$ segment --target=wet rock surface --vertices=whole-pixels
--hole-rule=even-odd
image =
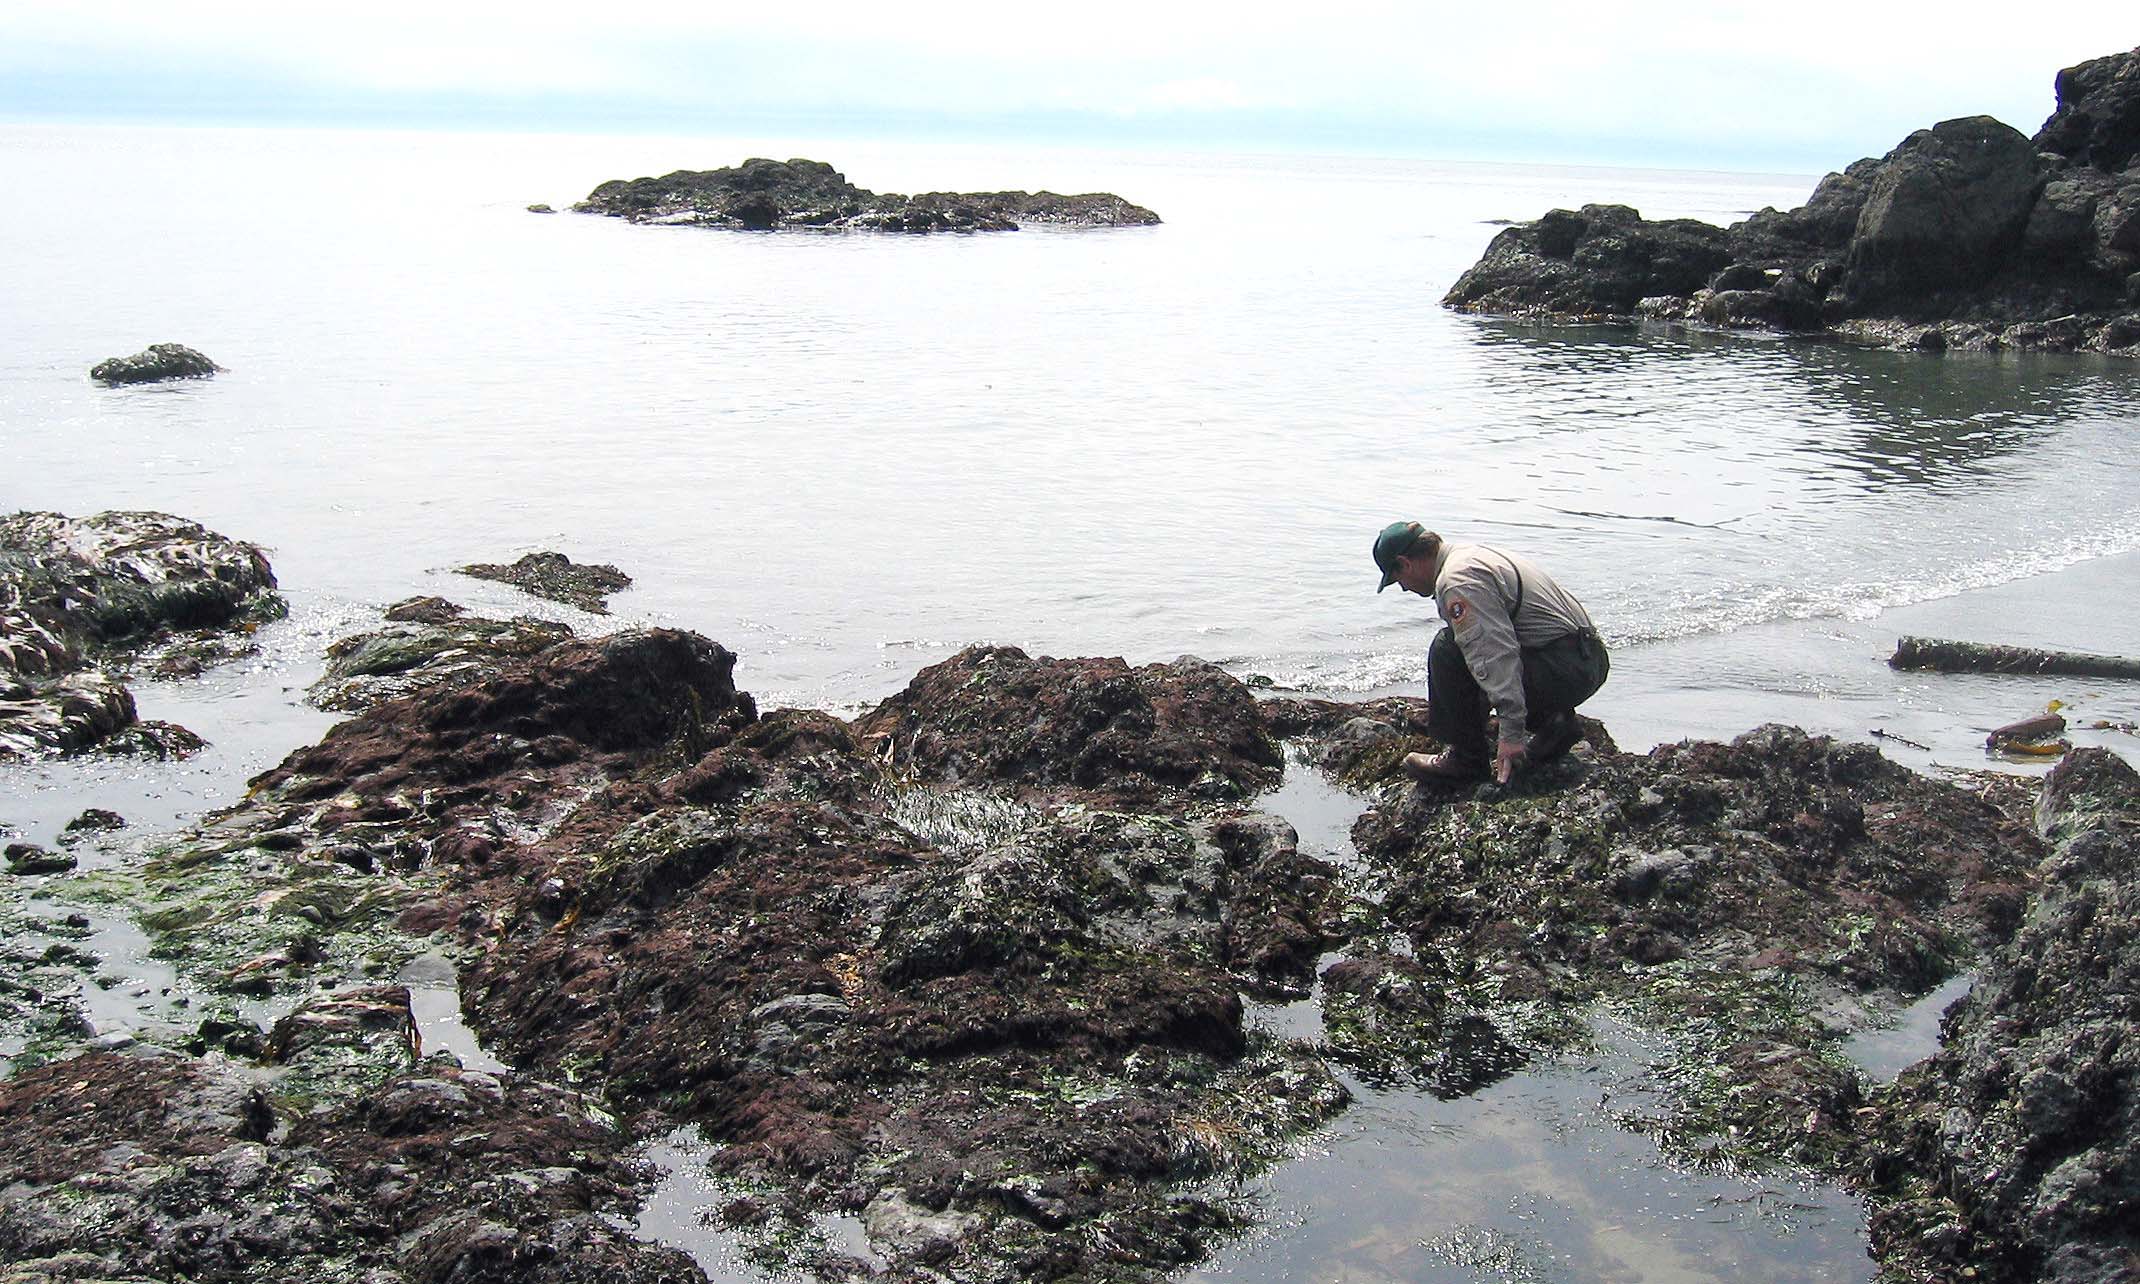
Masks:
[[[632,1240],[601,1214],[631,1207],[645,1178],[615,1158],[611,1129],[591,1120],[570,1094],[438,1064],[405,1067],[375,1088],[317,1111],[292,1118],[229,1066],[146,1050],[133,1055],[88,1054],[0,1082],[0,1168],[12,1178],[0,1197],[0,1279],[224,1279],[640,1281],[692,1279],[696,1270],[681,1254]]]
[[[1867,1142],[1865,1162],[1876,1189],[1874,1235],[1882,1249],[1927,1276],[1954,1276],[1970,1268],[1987,1280],[2140,1280],[2140,1169],[2134,1165],[2140,1129],[2140,1052],[2132,1037],[2140,1022],[2140,774],[2103,749],[2072,753],[2047,778],[2038,818],[2051,849],[2042,889],[2019,932],[1994,955],[1969,993],[1944,1018],[1942,1051],[1902,1079],[1881,1102],[1884,1130]]]
[[[468,685],[494,675],[509,660],[524,659],[574,636],[569,625],[522,616],[503,621],[468,615],[463,608],[436,597],[408,599],[387,608],[382,629],[341,639],[328,646],[326,671],[312,687],[309,698],[318,708],[353,713],[381,702],[429,690]]]
[[[130,357],[114,357],[98,363],[90,370],[90,377],[102,383],[116,385],[211,377],[221,369],[206,356],[186,346],[173,343],[158,343]]]
[[[186,676],[245,651],[253,628],[284,613],[264,552],[165,513],[109,512],[82,519],[29,511],[0,519],[0,758],[102,747],[161,756],[182,756],[200,743],[181,728],[139,723],[125,677],[138,670],[160,678]]]
[[[1863,159],[1823,179],[1805,206],[1784,213],[1768,208],[1726,229],[1684,220],[1649,222],[1625,206],[1590,205],[1505,229],[1447,294],[1444,304],[1465,311],[1536,318],[1675,321],[1831,335],[1855,342],[1926,350],[2010,348],[2135,354],[2140,346],[2140,173],[2133,141],[2140,127],[2140,49],[2067,68],[2057,76],[2058,107],[2033,139],[1987,116],[1964,117],[1915,132],[1884,157]]]
[[[1362,957],[1329,970],[1335,1052],[1373,1074],[1401,1064],[1426,1067],[1428,1085],[1471,1082],[1589,1037],[1579,1013],[1601,1004],[1664,1036],[1674,1051],[1658,1067],[1678,1096],[1673,1115],[1643,1124],[1692,1157],[1842,1167],[1861,1087],[1837,1050],[1851,1012],[1875,994],[1904,999],[1925,992],[2012,934],[2019,922],[2043,849],[2025,822],[1989,801],[1889,764],[1876,751],[1770,726],[1726,744],[1687,742],[1637,756],[1590,748],[1504,788],[1397,784],[1360,820],[1353,837],[1385,886],[1379,908],[1404,957]]]
[[[865,1213],[895,1267],[985,1280],[1096,1272],[1147,1276],[1197,1256],[1245,1215],[1203,1181],[1268,1161],[1346,1096],[1313,1050],[1253,1035],[1243,1023],[1242,988],[1306,986],[1338,899],[1329,866],[1303,856],[1284,822],[1205,798],[1212,781],[1276,779],[1275,756],[1245,689],[1198,661],[1131,671],[1116,661],[1036,661],[977,651],[918,681],[878,723],[937,727],[942,752],[889,759],[838,718],[802,710],[761,714],[730,678],[733,656],[703,638],[659,630],[562,643],[466,686],[382,699],[255,782],[249,801],[147,859],[136,874],[82,873],[76,895],[130,897],[157,950],[179,960],[201,995],[164,1041],[248,1065],[273,1112],[321,1120],[391,1083],[413,1062],[406,990],[361,983],[441,944],[461,955],[469,1019],[526,1077],[596,1094],[637,1131],[694,1122],[717,1144],[727,1179],[751,1187],[767,1243],[820,1209]],[[1016,724],[1044,728],[1030,766],[969,784],[953,728]],[[1122,762],[1139,772],[1121,795],[1063,792],[1075,764]],[[447,1179],[431,1155],[399,1177],[411,1189]],[[854,1267],[807,1254],[772,1261],[835,1276]],[[630,1136],[611,1129],[592,1153],[621,1155]],[[1036,669],[1080,692],[1061,703]],[[321,1237],[348,1239],[339,1212]],[[317,1144],[305,1124],[286,1144]]]
[[[1134,669],[1118,660],[1036,660],[1013,647],[977,647],[921,672],[906,690],[857,722],[858,733],[880,746],[889,764],[944,783],[1011,784],[1088,790],[1127,799],[1157,799],[1173,789],[1210,799],[1238,798],[1276,783],[1281,757],[1247,688],[1223,671],[1195,658]]]
[[[1198,659],[1146,666],[971,647],[851,722],[814,710],[759,710],[717,643],[668,629],[552,641],[421,598],[339,653],[413,656],[418,685],[351,696],[353,716],[255,781],[245,801],[182,835],[125,835],[128,855],[38,876],[57,899],[128,915],[176,974],[122,1028],[110,1025],[92,924],[0,904],[0,1009],[13,1077],[0,1083],[0,1146],[21,1182],[0,1196],[0,1253],[48,1275],[243,1277],[290,1262],[323,1279],[694,1279],[697,1268],[624,1232],[647,1180],[629,1161],[635,1140],[693,1126],[726,1193],[713,1216],[758,1268],[807,1278],[1155,1280],[1253,1221],[1235,1186],[1345,1107],[1352,1081],[1458,1098],[1588,1040],[1599,1011],[1652,1032],[1668,1109],[1621,1118],[1688,1162],[1812,1166],[1874,1192],[1882,1263],[1899,1278],[1937,1278],[1959,1233],[2037,1245],[1999,1268],[2023,1280],[2055,1258],[2107,1262],[2130,1204],[2118,1166],[2132,1115],[2101,959],[2131,955],[2100,908],[2131,897],[2132,778],[2078,761],[2053,778],[2047,843],[2014,786],[1941,784],[1887,763],[1876,751],[1779,728],[1625,755],[1595,722],[1574,754],[1505,788],[1415,785],[1397,764],[1424,741],[1423,702],[1270,700]],[[1838,1050],[1868,1013],[1977,966],[1993,979],[2027,959],[2030,1007],[1888,1089],[1865,1080]],[[1325,860],[1255,800],[1290,771],[1321,771],[1372,797],[1344,861]],[[425,1045],[403,969],[421,955],[455,964],[467,1022],[512,1070],[484,1075]],[[1323,1039],[1280,1038],[1247,1011],[1318,995]],[[869,1261],[809,1231],[825,1215],[851,1216],[868,1235]],[[1921,1210],[1965,1187],[1983,1204],[1941,1222]],[[1990,1171],[2018,1147],[2043,1163]]]
[[[511,584],[531,594],[597,614],[608,614],[607,597],[632,585],[631,577],[612,565],[600,564],[574,564],[567,555],[551,552],[528,553],[511,564],[473,564],[459,568],[463,575]]]
[[[1060,195],[1050,192],[925,193],[913,196],[875,193],[855,186],[831,166],[819,161],[751,159],[735,167],[605,182],[573,209],[643,222],[763,230],[814,228],[919,233],[1017,230],[1020,226],[1111,227],[1157,225],[1158,215],[1111,194]]]

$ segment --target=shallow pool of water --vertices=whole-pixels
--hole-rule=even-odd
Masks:
[[[1599,1015],[1593,1052],[1540,1063],[1462,1098],[1444,1101],[1427,1092],[1374,1086],[1346,1076],[1355,1103],[1288,1161],[1242,1188],[1263,1213],[1259,1227],[1186,1276],[1203,1284],[1278,1284],[1283,1281],[1549,1284],[1560,1281],[1847,1281],[1872,1279],[1863,1204],[1851,1193],[1803,1173],[1704,1169],[1675,1161],[1632,1122],[1659,1116],[1666,1109],[1649,1069],[1656,1055],[1641,1031]],[[1367,804],[1296,761],[1282,786],[1254,804],[1294,823],[1306,850],[1357,871],[1350,824]],[[1250,1022],[1280,1037],[1318,1040],[1322,1025],[1319,987],[1292,1004],[1250,1004]]]

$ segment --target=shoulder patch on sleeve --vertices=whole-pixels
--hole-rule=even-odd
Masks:
[[[1447,612],[1451,626],[1460,630],[1467,629],[1475,619],[1475,615],[1464,598],[1452,595],[1448,601]]]

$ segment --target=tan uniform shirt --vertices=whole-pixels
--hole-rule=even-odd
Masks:
[[[1528,712],[1523,688],[1521,648],[1541,646],[1594,625],[1582,604],[1527,559],[1482,545],[1445,543],[1434,574],[1434,597],[1441,617],[1451,628],[1465,662],[1499,715],[1503,743],[1526,743]]]

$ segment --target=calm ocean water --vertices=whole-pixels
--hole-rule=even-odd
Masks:
[[[1372,532],[1400,516],[1528,550],[1586,599],[1617,648],[1614,680],[1594,705],[1631,748],[1686,734],[1729,736],[1771,717],[1853,736],[1883,725],[1933,745],[1918,761],[1964,760],[1983,731],[2059,696],[2111,718],[2136,716],[2132,695],[2049,682],[1898,678],[1879,665],[1898,630],[2116,650],[2140,635],[2131,582],[2140,544],[2140,365],[2081,358],[1934,358],[1718,335],[1512,325],[1449,315],[1437,300],[1505,220],[1596,200],[1719,222],[1804,200],[1816,179],[1278,156],[1222,157],[755,140],[0,127],[11,194],[0,221],[0,509],[164,508],[267,547],[294,608],[255,657],[191,683],[141,687],[143,712],[201,730],[216,746],[190,764],[60,763],[0,770],[0,822],[39,840],[92,803],[153,828],[235,797],[244,780],[329,724],[298,701],[326,642],[416,592],[588,621],[449,570],[547,547],[631,572],[617,620],[699,629],[739,652],[738,680],[763,703],[855,708],[897,690],[916,669],[976,640],[1145,661],[1193,653],[1317,693],[1418,690],[1428,630],[1421,603],[1373,591]],[[604,179],[731,164],[756,154],[825,158],[874,189],[1113,190],[1162,214],[1157,229],[948,237],[734,234],[525,213],[530,201],[565,207]],[[96,388],[86,368],[160,340],[190,343],[228,368],[214,381],[134,389]],[[1363,1112],[1363,1171],[1390,1139],[1472,1127],[1484,1148],[1552,1154],[1560,1133]],[[1846,1199],[1836,1229],[1776,1250],[1821,1279],[1863,1270],[1860,1229]],[[1728,1225],[1704,1248],[1611,1249],[1612,1261],[1715,1252],[1746,1229]],[[1352,1246],[1377,1261],[1406,1231],[1384,1225]],[[1569,1176],[1552,1199],[1595,1203]],[[1551,1103],[1590,1088],[1526,1087]]]
[[[1919,356],[1717,335],[1524,326],[1451,315],[1437,301],[1504,221],[1593,200],[1720,222],[1805,199],[1816,178],[1354,159],[1126,154],[740,139],[554,137],[0,126],[0,155],[19,195],[0,209],[0,509],[165,508],[267,546],[298,615],[261,662],[298,686],[326,636],[419,591],[509,610],[528,602],[449,571],[549,547],[633,573],[619,619],[698,628],[740,653],[739,680],[764,702],[854,707],[895,691],[918,668],[976,640],[1145,661],[1192,653],[1305,690],[1344,693],[1417,688],[1429,618],[1417,600],[1372,592],[1371,533],[1398,516],[1527,549],[1584,597],[1621,654],[1599,708],[1637,748],[1660,736],[1734,733],[1773,715],[1836,731],[1893,715],[1831,703],[1896,698],[1892,682],[1853,689],[1890,611],[2140,549],[2140,366],[2091,358]],[[1160,228],[950,237],[724,233],[525,212],[532,201],[564,208],[603,179],[734,163],[752,154],[820,156],[870,188],[1113,190],[1160,212]],[[318,730],[308,714],[241,675],[142,694],[145,706],[270,759]],[[128,389],[91,385],[88,365],[167,339],[199,347],[228,369],[213,381]],[[1821,639],[1855,627],[1839,670]]]

